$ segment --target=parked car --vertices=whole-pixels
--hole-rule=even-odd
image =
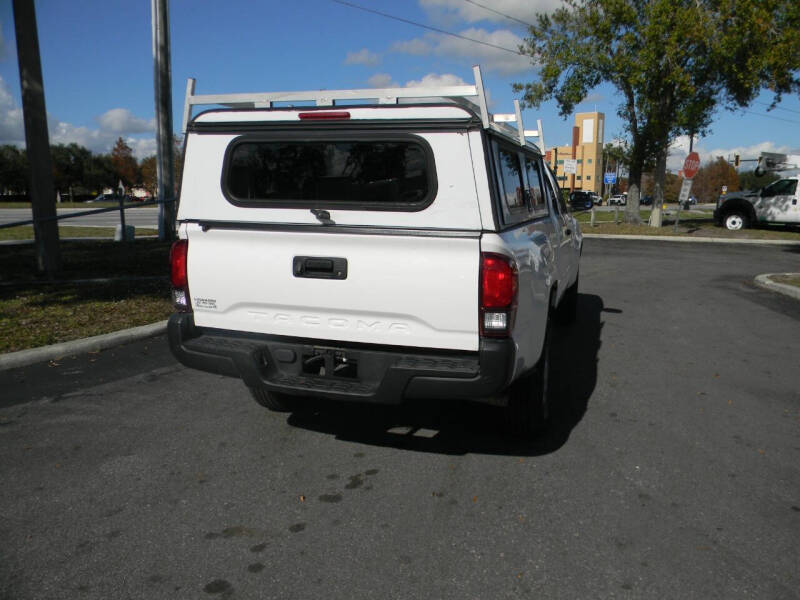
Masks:
[[[585,191],[576,191],[571,193],[570,194],[569,199],[570,205],[573,210],[586,210],[591,209],[595,201],[594,195],[592,193]]]
[[[653,204],[653,197],[650,195],[645,195],[640,198],[640,205],[642,205],[649,206]]]
[[[713,213],[716,224],[725,227],[730,230],[736,230],[756,226],[760,223],[800,224],[800,190],[798,190],[798,175],[777,180],[758,191],[735,192],[718,198],[716,208]]]
[[[618,194],[614,195],[609,198],[609,205],[626,205],[627,201],[627,193]]]
[[[466,399],[505,405],[510,425],[519,433],[531,433],[544,425],[555,386],[550,383],[550,346],[559,332],[550,325],[554,319],[567,323],[576,317],[582,233],[560,195],[556,179],[534,144],[520,141],[517,128],[498,127],[477,103],[446,106],[387,104],[246,109],[226,108],[204,111],[189,122],[178,218],[179,239],[170,251],[176,313],[169,319],[169,341],[173,354],[188,367],[241,378],[259,404],[271,410],[293,410],[305,398],[396,404],[411,398]],[[338,96],[322,91],[303,93],[330,104]],[[448,95],[447,89],[419,89],[420,98]],[[374,90],[374,98],[393,97],[400,90]]]

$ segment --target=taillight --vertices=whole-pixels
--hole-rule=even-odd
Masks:
[[[510,333],[517,302],[517,284],[518,276],[516,266],[512,259],[501,254],[489,253],[481,253],[480,286],[480,327],[481,335],[492,337],[505,337]]]
[[[170,252],[170,271],[171,281],[173,288],[173,297],[175,309],[179,311],[187,311],[191,310],[188,291],[187,259],[188,257],[188,240],[184,239],[173,243]]]

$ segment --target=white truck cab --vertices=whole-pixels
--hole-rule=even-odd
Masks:
[[[260,404],[275,410],[291,409],[306,397],[396,404],[408,398],[455,398],[506,404],[514,428],[526,433],[544,425],[550,399],[548,381],[551,319],[572,320],[576,310],[581,235],[537,146],[527,141],[517,110],[517,128],[494,122],[486,107],[478,67],[475,85],[433,89],[352,90],[196,97],[191,81],[187,94],[185,154],[178,213],[179,240],[172,249],[172,276],[177,312],[169,321],[170,345],[176,357],[187,366],[242,378]],[[194,104],[220,104],[226,107],[208,110],[190,119]],[[272,106],[276,100],[317,103],[311,106]],[[402,105],[397,101],[412,95],[435,100]],[[373,99],[373,104],[343,103],[361,98]]]
[[[717,222],[730,230],[736,230],[755,226],[760,223],[793,224],[800,224],[800,187],[798,183],[800,177],[794,176],[776,180],[758,191],[735,193],[718,199],[717,206],[714,215]]]

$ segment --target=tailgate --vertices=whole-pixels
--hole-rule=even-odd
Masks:
[[[297,337],[302,339],[478,351],[479,233],[459,233],[408,232],[388,234],[210,228],[205,231],[197,224],[185,225],[189,242],[188,267],[189,292],[197,326]]]

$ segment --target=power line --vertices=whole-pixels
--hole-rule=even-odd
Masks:
[[[782,110],[794,113],[800,114],[800,110],[791,109],[779,106],[775,106],[774,109],[778,110]],[[769,103],[768,103],[761,101],[754,101],[755,103],[770,107],[773,106]]]
[[[496,14],[505,18],[519,23],[528,27],[535,27],[531,24],[514,17],[501,12],[472,0],[464,0],[464,1],[479,7]]]
[[[516,55],[525,56],[521,52],[504,47],[451,32],[417,22],[362,6],[343,0],[332,0],[333,2],[350,7],[382,16],[391,19],[454,37],[479,44],[508,52]]]
[[[743,110],[744,113],[746,113],[762,117],[785,122],[797,124],[800,124],[800,121],[792,120],[773,116],[755,112],[746,110]]]

